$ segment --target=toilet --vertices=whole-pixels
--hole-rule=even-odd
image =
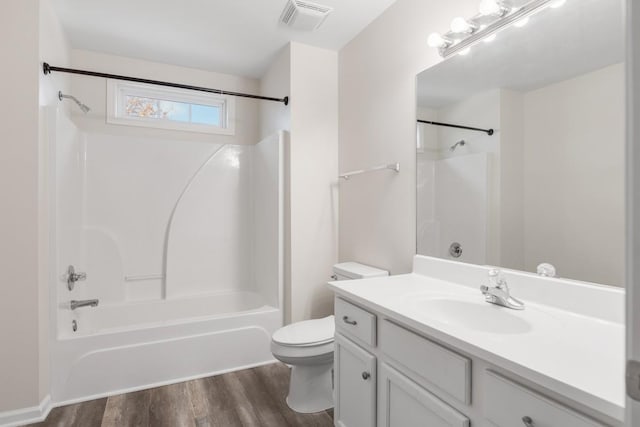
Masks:
[[[333,407],[333,367],[335,323],[333,314],[324,318],[297,322],[280,328],[272,335],[271,350],[275,358],[292,367],[291,371],[289,391],[286,401],[289,407],[293,410],[300,413],[310,413],[319,412]],[[334,280],[351,280],[387,276],[389,272],[355,262],[347,262],[334,265]]]

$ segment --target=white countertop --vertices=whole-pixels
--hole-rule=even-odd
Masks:
[[[526,310],[516,311],[486,303],[478,288],[480,282],[468,286],[437,278],[414,273],[409,274],[363,280],[330,282],[329,286],[338,294],[371,307],[385,315],[396,318],[411,327],[461,350],[499,366],[617,420],[624,420],[625,390],[624,386],[625,368],[625,325],[615,319],[559,307],[530,299],[521,298],[526,304]],[[444,315],[428,306],[432,300],[462,301],[460,318],[486,312],[481,310],[502,310],[497,315],[501,325],[496,325],[490,311],[487,322],[482,318],[474,325],[461,324],[454,316]],[[599,298],[596,292],[615,293],[601,299],[617,301],[620,293],[624,299],[622,291],[596,287],[585,284],[586,296],[582,299]],[[581,287],[574,282],[572,292],[579,292]],[[519,297],[516,286],[512,286],[512,296]],[[493,325],[502,330],[486,331]],[[534,294],[530,290],[523,295]]]

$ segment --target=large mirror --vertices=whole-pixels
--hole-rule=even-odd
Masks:
[[[555,267],[557,276],[623,287],[625,254],[625,56],[623,0],[568,0],[560,7],[546,9],[532,16],[526,26],[506,28],[493,41],[476,44],[466,56],[455,55],[417,75],[417,253],[466,262],[536,272],[540,264],[549,263]],[[472,127],[482,130],[472,130],[445,125]]]

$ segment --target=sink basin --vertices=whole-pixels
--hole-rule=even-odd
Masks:
[[[473,301],[444,298],[431,298],[415,302],[416,308],[430,318],[442,323],[457,327],[465,328],[483,332],[499,334],[523,334],[532,331],[532,325],[523,318],[523,312],[515,312],[507,308],[487,303],[479,297],[477,302]]]

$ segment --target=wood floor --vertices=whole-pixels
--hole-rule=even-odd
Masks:
[[[124,427],[128,426],[155,427],[181,427],[185,426],[204,427],[268,427],[303,426],[316,427],[333,426],[332,410],[315,414],[297,414],[289,409],[285,401],[288,389],[289,368],[282,364],[272,364],[266,366],[130,393],[114,396],[53,409],[45,421],[31,426],[44,427]]]

